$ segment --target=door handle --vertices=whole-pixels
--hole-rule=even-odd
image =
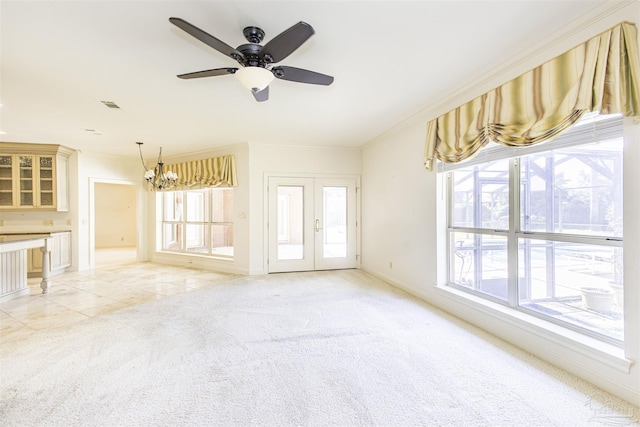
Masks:
[[[319,219],[316,219],[315,222],[315,231],[318,232],[320,231],[320,223]]]

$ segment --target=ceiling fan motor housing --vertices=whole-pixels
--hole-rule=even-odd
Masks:
[[[244,44],[237,47],[237,50],[244,55],[244,60],[240,63],[245,66],[256,66],[265,67],[267,63],[260,58],[259,54],[262,48],[260,44],[249,43],[248,44]]]
[[[249,26],[244,28],[243,33],[245,37],[249,43],[259,44],[263,39],[265,35],[264,31],[258,27],[253,26]]]

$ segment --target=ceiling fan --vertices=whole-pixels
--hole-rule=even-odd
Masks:
[[[263,40],[265,33],[262,29],[252,26],[244,28],[243,33],[249,43],[234,48],[195,26],[180,18],[171,17],[169,21],[192,36],[216,50],[238,62],[243,67],[239,68],[227,67],[200,71],[178,75],[179,78],[188,79],[234,74],[252,93],[257,102],[262,102],[268,100],[269,94],[269,83],[275,78],[289,81],[320,85],[330,85],[335,79],[331,76],[299,68],[281,65],[277,66],[272,65],[283,60],[298,48],[310,37],[314,34],[313,28],[305,22],[299,22],[281,33],[263,46],[258,44]]]

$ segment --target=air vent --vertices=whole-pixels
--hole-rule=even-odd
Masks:
[[[118,105],[111,101],[99,101],[109,108],[114,109],[120,109],[120,107]]]

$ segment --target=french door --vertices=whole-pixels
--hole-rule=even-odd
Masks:
[[[278,272],[322,270],[355,268],[357,264],[356,253],[357,232],[356,227],[356,178],[316,178],[268,177],[268,194],[269,214],[268,227],[269,245],[268,268],[269,273]]]

